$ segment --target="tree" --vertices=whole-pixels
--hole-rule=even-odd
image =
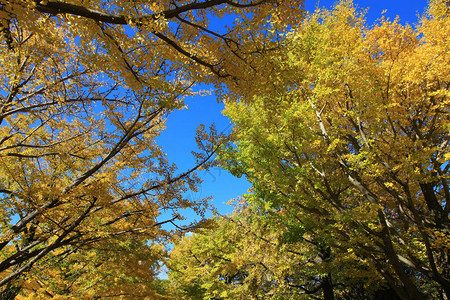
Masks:
[[[364,274],[347,269],[348,278],[371,275],[368,280],[383,279],[403,299],[423,299],[427,296],[439,299],[450,296],[449,257],[449,156],[449,69],[448,4],[444,1],[432,1],[416,29],[383,19],[371,28],[365,27],[362,13],[356,12],[350,1],[343,1],[333,10],[314,13],[288,35],[284,53],[266,57],[274,66],[270,86],[255,87],[253,96],[245,92],[238,103],[232,99],[226,103],[225,113],[235,123],[234,140],[220,155],[224,165],[238,176],[245,175],[253,184],[256,195],[252,201],[263,211],[286,214],[298,235],[311,234],[331,250],[330,269],[350,261],[359,261]]]
[[[270,297],[276,299],[301,299],[302,290],[290,289],[288,283],[294,279],[306,274],[300,271],[301,265],[295,251],[286,247],[280,248],[279,239],[279,232],[273,230],[274,226],[268,223],[263,216],[258,216],[258,212],[252,209],[244,204],[237,208],[232,215],[219,216],[214,218],[209,228],[203,228],[192,235],[184,238],[175,244],[167,263],[170,271],[169,278],[173,290],[178,291],[177,297],[181,299],[257,299]]]
[[[184,1],[117,2],[83,1],[0,1],[1,45],[0,161],[1,220],[0,263],[1,298],[11,299],[18,295],[34,299],[47,296],[95,297],[156,297],[153,286],[159,262],[165,255],[164,244],[172,239],[176,232],[163,230],[160,225],[181,219],[180,209],[191,207],[201,214],[205,207],[203,201],[191,202],[182,196],[187,189],[195,190],[199,180],[195,175],[195,170],[208,167],[217,145],[218,135],[199,133],[202,138],[202,153],[197,153],[198,163],[192,169],[178,173],[154,141],[164,128],[165,117],[172,111],[184,107],[183,98],[195,94],[191,89],[196,81],[232,84],[240,76],[246,78],[252,52],[264,51],[272,39],[255,30],[254,45],[239,37],[247,30],[264,29],[268,14],[282,18],[286,9],[279,12],[274,1],[235,2],[229,1],[188,2]],[[240,21],[230,31],[220,35],[207,28],[210,15],[222,16],[234,12]],[[298,1],[284,1],[280,5],[298,11]],[[161,211],[173,212],[173,216],[161,221]],[[247,12],[252,12],[252,22],[240,23],[249,19]]]
[[[374,279],[370,273],[364,270],[366,266],[356,259],[343,261],[339,264],[331,260],[333,256],[330,247],[324,247],[319,238],[312,235],[312,230],[305,234],[305,230],[290,220],[289,216],[282,212],[271,214],[252,204],[252,195],[246,195],[247,200],[243,198],[232,214],[215,217],[208,228],[203,228],[175,243],[174,248],[170,253],[167,265],[170,269],[167,290],[177,299],[295,299],[386,299],[382,296],[388,294],[390,299],[397,299],[391,290],[384,286],[382,278]],[[349,277],[349,268],[352,268],[353,276]]]
[[[108,251],[117,251],[119,257],[126,256],[130,264],[139,265],[132,257],[137,256],[148,272],[141,279],[151,278],[156,274],[157,260],[163,252],[155,245],[158,239],[169,238],[168,233],[160,229],[157,219],[162,209],[174,209],[192,206],[196,209],[199,203],[190,203],[181,194],[189,188],[194,189],[199,180],[191,173],[206,162],[209,157],[199,158],[199,165],[185,173],[174,175],[175,170],[153,140],[164,127],[164,117],[171,109],[156,105],[145,108],[159,97],[164,97],[175,108],[189,92],[182,92],[187,86],[174,84],[148,95],[140,95],[131,90],[124,91],[125,85],[102,78],[98,70],[84,67],[70,49],[77,46],[60,32],[54,32],[46,38],[57,43],[64,38],[67,49],[54,48],[38,35],[17,28],[14,32],[20,44],[13,53],[3,46],[3,58],[8,54],[14,58],[2,63],[3,83],[1,158],[2,226],[1,257],[2,285],[6,286],[4,293],[11,293],[9,287],[19,280],[28,288],[37,292],[37,282],[46,284],[42,287],[48,294],[80,292],[104,275],[103,267],[113,274],[107,281],[121,277],[122,273],[114,274],[114,268],[130,269],[130,265],[112,263],[119,258]],[[76,280],[90,278],[77,289]],[[54,277],[66,278],[58,283]],[[26,276],[34,265],[36,270]],[[176,215],[166,223],[180,217]],[[109,254],[101,254],[107,249]],[[147,244],[148,239],[155,241]]]

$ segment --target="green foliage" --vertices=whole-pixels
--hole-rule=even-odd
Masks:
[[[434,1],[416,29],[383,19],[371,28],[365,27],[363,14],[356,11],[350,1],[343,1],[332,10],[317,11],[287,35],[284,50],[265,57],[277,71],[270,74],[271,89],[260,85],[252,95],[243,94],[239,102],[227,101],[225,113],[234,123],[234,141],[220,155],[221,162],[236,174],[244,174],[253,185],[255,196],[246,199],[265,214],[283,235],[280,241],[288,244],[309,243],[322,261],[310,268],[318,274],[329,274],[333,284],[362,283],[365,289],[388,284],[402,299],[421,299],[439,296],[442,290],[448,295],[450,291],[448,250],[449,241],[449,148],[448,143],[450,62],[448,5],[443,1]]]

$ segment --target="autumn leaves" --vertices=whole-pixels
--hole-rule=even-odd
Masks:
[[[270,89],[263,87],[237,101],[227,101],[225,113],[234,123],[233,143],[222,149],[219,158],[223,165],[236,175],[245,175],[253,185],[253,189],[233,215],[215,218],[216,227],[201,232],[182,241],[171,254],[172,275],[185,297],[239,298],[243,295],[255,298],[306,299],[320,295],[325,299],[369,299],[388,295],[402,299],[444,299],[449,294],[448,259],[449,232],[448,141],[449,28],[448,7],[443,1],[434,1],[416,29],[398,22],[384,20],[372,27],[367,27],[361,14],[349,2],[342,2],[333,10],[314,13],[291,31],[284,42],[285,49],[264,57],[274,65],[268,79],[273,83]]]
[[[363,299],[394,295],[401,299],[443,298],[450,293],[449,262],[449,116],[449,33],[448,6],[444,1],[433,1],[416,29],[387,19],[370,28],[348,0],[341,3],[334,9],[317,12],[302,20],[301,1],[210,1],[70,1],[2,1],[0,123],[0,190],[1,194],[0,295],[4,298],[151,298],[200,299],[204,298]],[[191,169],[177,171],[154,141],[163,132],[166,115],[183,106],[183,97],[195,94],[191,87],[198,82],[214,83],[226,107],[224,112],[235,125],[232,135],[225,139],[213,131],[198,131],[202,152],[196,154],[198,164]],[[245,176],[254,187],[237,205],[235,213],[190,225],[196,233],[183,239],[183,228],[169,230],[161,224],[176,224],[185,207],[203,212],[203,203],[186,200],[184,192],[200,184],[194,171],[219,163],[237,176]],[[220,35],[208,29],[210,20],[227,14],[235,15],[240,21]],[[158,268],[163,260],[171,270],[168,280],[157,279]],[[161,221],[160,211],[172,210],[173,216]],[[169,254],[165,245],[174,242],[176,247]]]

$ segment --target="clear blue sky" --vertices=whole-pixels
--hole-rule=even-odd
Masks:
[[[190,152],[196,149],[194,137],[197,126],[201,124],[209,125],[215,123],[218,130],[230,131],[230,124],[227,118],[222,115],[223,104],[217,102],[213,92],[211,96],[193,98],[187,100],[188,109],[175,112],[169,117],[166,129],[158,140],[171,161],[179,165],[179,171],[184,171],[194,165],[194,160]],[[186,193],[189,198],[196,199],[208,196],[214,196],[213,204],[221,213],[230,213],[234,209],[224,203],[247,192],[250,185],[244,178],[235,178],[224,170],[216,168],[208,172],[203,172],[199,174],[204,180],[197,193]],[[418,22],[417,14],[422,14],[427,6],[428,2],[424,0],[392,0],[388,1],[364,0],[355,0],[354,4],[360,8],[369,8],[367,15],[367,24],[371,25],[380,17],[383,10],[387,10],[385,15],[391,19],[399,15],[401,23],[408,23],[412,25]],[[313,11],[316,6],[331,8],[336,1],[326,0],[316,1],[306,0],[305,4],[306,10]],[[186,212],[187,217],[192,218],[196,216]]]

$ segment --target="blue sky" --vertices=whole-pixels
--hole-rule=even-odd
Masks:
[[[217,103],[213,90],[210,96],[190,98],[186,102],[189,108],[181,111],[177,111],[170,115],[167,124],[167,128],[158,139],[158,143],[162,146],[171,161],[177,164],[180,172],[193,166],[195,162],[190,152],[197,149],[194,138],[196,128],[201,124],[209,125],[215,123],[218,130],[230,131],[231,127],[228,119],[221,114],[224,107],[222,103]],[[198,193],[187,193],[187,197],[197,199],[209,196],[214,196],[213,204],[220,213],[231,213],[234,207],[224,204],[231,199],[238,197],[247,192],[251,185],[243,178],[236,178],[220,168],[215,168],[207,172],[199,172],[204,181],[200,187]],[[394,19],[398,14],[401,23],[416,24],[418,19],[417,15],[422,14],[427,6],[428,2],[424,0],[393,0],[389,1],[363,0],[358,0],[353,2],[358,8],[369,8],[366,16],[368,25],[373,24],[382,15],[382,11],[386,9],[385,16]],[[306,0],[305,6],[308,11],[314,11],[316,6],[331,8],[336,1],[327,0],[311,1]],[[181,213],[189,219],[194,218],[192,213]]]

